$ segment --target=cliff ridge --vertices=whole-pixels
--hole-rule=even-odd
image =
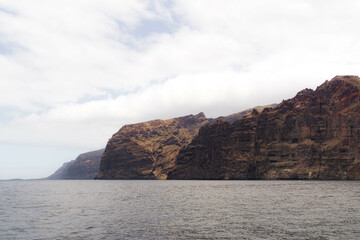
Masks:
[[[217,121],[210,125],[202,127],[191,143],[179,151],[174,168],[168,175],[168,179],[360,179],[360,100],[359,96],[360,80],[358,76],[337,76],[330,81],[327,81],[315,90],[306,89],[298,93],[294,98],[284,101],[272,109],[265,109],[260,113],[255,112],[231,124],[223,121]]]

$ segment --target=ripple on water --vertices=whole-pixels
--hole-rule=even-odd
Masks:
[[[360,182],[356,181],[0,181],[0,239],[360,239]]]

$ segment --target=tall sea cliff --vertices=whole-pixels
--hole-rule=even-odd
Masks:
[[[232,124],[222,121],[217,121],[213,124],[202,127],[192,142],[181,150],[176,160],[174,169],[168,174],[168,179],[360,179],[360,97],[359,93],[360,85],[360,79],[355,76],[338,76],[329,81],[327,81],[315,90],[306,89],[298,93],[294,98],[284,101],[273,109],[266,109],[261,113],[255,111],[250,115],[236,121]]]

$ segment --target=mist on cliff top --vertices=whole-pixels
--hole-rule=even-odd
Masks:
[[[17,178],[36,178],[48,176],[66,161],[74,159],[82,152],[99,149],[105,146],[107,141],[122,125],[159,118],[164,119],[203,112],[210,118],[241,111],[250,107],[275,103],[291,97],[304,88],[314,88],[335,75],[348,74],[359,75],[360,32],[358,28],[360,1],[287,1],[283,0],[239,1],[111,1],[88,0],[70,1],[52,1],[0,0],[0,147],[2,154],[0,158],[0,179]]]

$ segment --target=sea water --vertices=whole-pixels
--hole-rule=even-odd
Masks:
[[[147,181],[99,181],[92,180],[74,181],[70,180],[54,181],[0,181],[0,239],[149,239],[360,239],[360,181]]]

